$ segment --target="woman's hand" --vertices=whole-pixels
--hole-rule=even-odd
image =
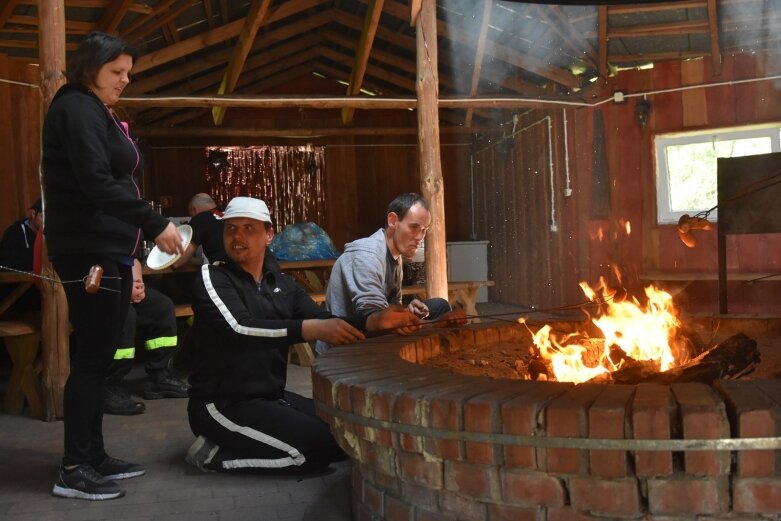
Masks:
[[[170,222],[165,228],[154,240],[155,243],[161,251],[170,254],[180,253],[183,249],[182,240],[174,224]]]
[[[426,319],[429,315],[429,308],[425,303],[415,297],[409,304],[408,308],[410,312],[420,319]]]
[[[136,304],[142,301],[145,297],[145,285],[142,279],[137,279],[133,281],[131,293],[131,303]]]

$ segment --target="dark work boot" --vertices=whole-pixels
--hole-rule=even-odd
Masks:
[[[142,414],[145,410],[145,403],[132,399],[129,393],[122,388],[121,385],[107,383],[105,393],[103,410],[105,414],[120,415],[133,415]]]
[[[190,387],[188,383],[177,375],[172,369],[165,369],[150,375],[144,386],[143,395],[144,399],[149,400],[154,400],[164,398],[186,398]]]

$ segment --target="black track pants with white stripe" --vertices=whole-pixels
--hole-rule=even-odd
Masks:
[[[317,471],[327,467],[330,462],[346,458],[331,434],[329,425],[316,416],[313,400],[286,391],[282,400],[253,399],[242,401],[189,399],[188,413],[191,429],[196,436],[203,436],[220,447],[208,466],[211,470],[285,474],[301,474]]]

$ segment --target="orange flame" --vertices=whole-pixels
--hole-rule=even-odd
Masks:
[[[599,311],[590,319],[604,334],[604,343],[600,353],[593,353],[593,349],[583,346],[584,341],[569,343],[576,335],[569,335],[559,338],[551,332],[551,326],[545,325],[536,333],[532,334],[533,340],[542,357],[548,360],[557,380],[579,383],[589,380],[600,374],[614,371],[622,366],[621,362],[616,364],[611,359],[611,349],[618,348],[627,356],[638,361],[652,361],[658,364],[662,372],[678,364],[671,342],[681,325],[670,294],[652,286],[645,287],[646,302],[643,306],[635,297],[623,299],[617,298],[617,291],[609,289],[604,279],[600,277],[600,285],[597,291],[584,282],[580,283],[581,288],[589,300],[601,305]],[[597,359],[589,365],[585,362],[589,357]]]

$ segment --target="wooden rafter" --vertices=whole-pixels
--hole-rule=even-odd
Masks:
[[[147,17],[147,23],[132,32],[128,31],[125,36],[129,41],[138,41],[155,31],[160,29],[170,22],[174,21],[180,15],[192,7],[192,0],[179,0],[180,4],[175,7],[172,6],[163,16],[157,17],[151,15]]]
[[[123,29],[122,34],[123,38],[127,38],[146,24],[153,20],[159,15],[163,13],[178,0],[165,0],[158,5],[144,16],[140,16]]]
[[[0,28],[3,28],[10,18],[17,4],[16,0],[8,0],[3,3],[2,7],[0,10]]]
[[[708,0],[707,5],[710,38],[711,58],[711,67],[714,75],[720,75],[722,70],[722,60],[719,33],[718,13],[717,10],[716,0]]]
[[[575,88],[580,86],[580,80],[568,71],[551,67],[545,62],[529,55],[524,55],[509,47],[491,41],[491,45],[486,47],[487,54],[515,66],[526,70],[569,88]],[[437,31],[440,37],[447,38],[463,45],[471,45],[475,39],[466,31],[448,24],[441,20],[437,20]],[[406,9],[403,4],[393,2],[385,5],[385,12],[403,20],[406,19]]]
[[[362,87],[363,79],[371,52],[372,47],[383,8],[384,0],[370,0],[368,6],[364,24],[357,50],[355,56],[355,60],[347,89],[347,95],[358,95]],[[342,110],[342,118],[343,124],[347,125],[351,123],[355,111],[349,107]]]
[[[487,35],[487,31],[490,20],[493,0],[485,0],[480,27],[479,35],[476,44],[469,96],[474,96],[477,92],[480,79]],[[466,110],[465,126],[470,127],[472,122],[473,112],[472,108]]]
[[[597,52],[585,37],[572,24],[569,19],[560,6],[554,5],[545,7],[538,6],[539,12],[551,25],[560,37],[573,51],[577,55],[582,58],[592,67],[596,68],[598,57]]]
[[[92,8],[106,8],[113,4],[113,0],[66,0],[64,3],[67,8],[83,8],[87,9]],[[132,3],[126,11],[131,12],[145,14],[151,11],[152,8],[147,5]],[[38,5],[41,0],[18,0],[14,3],[18,5]]]
[[[134,0],[120,0],[122,1],[112,2],[107,6],[103,15],[97,24],[96,29],[103,32],[110,33],[114,33],[118,27],[128,10],[129,6],[134,3]]]
[[[228,65],[217,93],[219,95],[233,93],[249,52],[253,45],[257,32],[267,13],[271,0],[253,0],[249,11]],[[221,125],[226,111],[224,107],[217,106],[212,109],[212,114],[215,125]]]
[[[410,25],[414,27],[416,25],[419,14],[420,13],[422,0],[410,0]]]
[[[86,33],[95,29],[95,24],[90,22],[86,22],[71,20],[66,20],[65,25],[66,31],[68,34],[73,33]],[[37,16],[15,15],[11,15],[6,22],[8,24],[13,24],[23,26],[29,26],[37,28],[39,25],[39,20]]]
[[[203,0],[202,4],[204,11],[204,16],[210,29],[214,29],[215,25],[213,8],[211,0]]]
[[[245,65],[245,71],[264,65],[267,56],[277,60],[280,54],[288,54],[287,49],[297,49],[302,50],[308,47],[311,38],[317,38],[316,34],[319,29],[330,21],[330,17],[325,12],[310,16],[268,32],[264,34],[264,40],[272,42],[277,41],[287,42],[274,48],[250,57]],[[149,76],[132,83],[126,90],[127,94],[135,94],[157,90],[170,84],[178,82],[185,78],[202,74],[210,69],[228,64],[232,50],[228,48],[220,49],[182,65]],[[289,38],[295,34],[303,34],[308,36],[300,38]],[[253,51],[260,47],[256,41]],[[219,78],[214,84],[219,85]]]
[[[599,65],[598,72],[600,77],[605,78],[609,77],[608,58],[608,46],[609,42],[608,31],[608,6],[598,6],[598,33]]]
[[[609,29],[608,34],[609,38],[628,37],[638,37],[657,36],[678,35],[698,33],[707,33],[709,30],[709,23],[705,20],[693,20],[680,22],[660,24],[650,24],[627,27],[613,28]]]
[[[234,21],[167,47],[141,56],[134,66],[134,73],[137,74],[150,68],[159,66],[205,48],[225,41],[238,35],[244,23],[244,18]],[[286,2],[270,12],[262,25],[267,25],[324,3],[331,0],[299,0],[295,2]]]

